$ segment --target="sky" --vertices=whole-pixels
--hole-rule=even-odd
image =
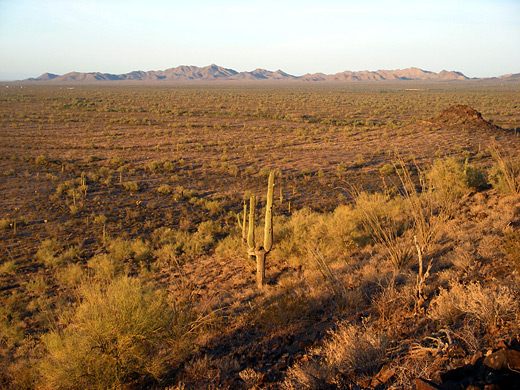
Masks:
[[[162,70],[182,65],[206,66],[214,64],[240,71],[249,71],[259,68],[275,71],[279,69],[294,75],[321,72],[329,74],[350,70],[355,71],[418,67],[430,71],[453,70],[460,71],[469,77],[487,77],[520,72],[520,0],[361,0],[279,1],[185,0],[0,0],[0,80],[12,80],[38,76],[46,72],[62,74],[74,71],[82,72],[125,73],[136,70]]]

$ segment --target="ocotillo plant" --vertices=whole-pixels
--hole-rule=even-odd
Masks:
[[[272,213],[274,184],[274,172],[271,170],[268,181],[268,185],[266,209],[265,217],[264,238],[263,246],[259,244],[255,245],[255,218],[256,198],[253,194],[250,199],[249,221],[247,239],[248,255],[256,258],[257,268],[257,286],[261,288],[264,284],[265,278],[265,256],[271,251],[273,243],[273,234]],[[246,210],[244,208],[244,215]]]

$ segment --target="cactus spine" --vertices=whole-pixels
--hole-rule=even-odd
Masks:
[[[247,239],[248,255],[256,258],[257,268],[257,286],[260,288],[265,284],[265,256],[271,251],[273,243],[273,233],[272,212],[274,188],[274,172],[270,172],[268,183],[267,199],[266,208],[263,246],[259,245],[255,246],[255,235],[254,231],[255,227],[255,218],[256,198],[253,194],[250,199],[249,221]]]

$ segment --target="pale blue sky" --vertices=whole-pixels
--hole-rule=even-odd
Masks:
[[[520,72],[520,0],[459,0],[359,1],[320,0],[275,1],[141,0],[0,0],[0,80],[34,77],[46,72],[61,74],[72,71],[122,73],[138,70],[160,70],[182,65],[206,66],[212,63],[242,71],[264,68],[270,70],[280,69],[295,75],[318,72],[333,73],[349,70],[397,69],[415,66],[431,71],[458,70],[470,77],[484,77]]]

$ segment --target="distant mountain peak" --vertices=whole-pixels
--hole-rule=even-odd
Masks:
[[[326,81],[343,82],[419,80],[432,81],[453,81],[470,79],[460,72],[444,70],[438,73],[415,67],[394,70],[360,71],[345,71],[334,74],[315,73],[298,76],[291,75],[279,69],[273,72],[265,69],[258,68],[252,71],[238,72],[229,68],[225,68],[213,63],[204,67],[184,65],[157,71],[134,71],[120,75],[115,74],[95,72],[84,73],[78,72],[72,72],[62,75],[58,75],[50,73],[45,73],[38,77],[24,80],[30,82],[70,83],[83,82],[158,82],[165,83],[201,81],[249,81],[265,81],[269,80],[282,81],[298,81],[313,82]],[[513,74],[498,77],[502,80],[518,80],[519,74]]]

